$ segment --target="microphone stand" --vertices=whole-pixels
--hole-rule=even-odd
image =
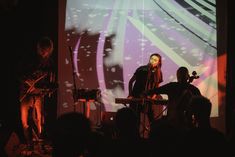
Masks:
[[[74,69],[75,71],[75,68],[73,60],[73,54],[72,47],[70,46],[68,46],[70,54],[71,62],[72,66],[72,70],[73,82],[74,89],[73,90],[73,95],[74,105],[74,109],[73,107],[74,113],[76,111],[76,107],[75,103],[77,99],[77,91],[78,93],[76,85],[75,76],[76,75]]]

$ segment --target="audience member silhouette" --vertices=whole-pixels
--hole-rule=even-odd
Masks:
[[[113,155],[112,148],[112,139],[104,135],[103,133],[96,130],[94,130],[91,132],[91,136],[89,138],[87,148],[86,155],[85,153],[84,157],[109,157]]]
[[[195,127],[200,128],[211,128],[210,119],[211,109],[212,105],[210,101],[210,100],[205,97],[201,96],[194,96],[191,100],[191,104],[190,102],[192,114],[194,118],[194,123]]]
[[[139,137],[138,125],[137,120],[137,116],[135,112],[130,108],[128,108],[124,107],[124,108],[119,109],[116,114],[116,127],[118,132],[117,134],[119,139],[127,139],[125,140],[134,139],[138,139]]]
[[[91,132],[90,122],[89,121],[85,116],[80,113],[75,112],[71,112],[60,116],[57,120],[54,127],[54,131],[52,139],[53,151],[53,157],[77,157],[81,155],[84,155]]]
[[[134,110],[130,108],[125,107],[120,109],[119,109],[116,114],[116,121],[115,121],[117,132],[117,139],[114,139],[113,142],[113,152],[114,156],[120,157],[139,156],[144,156],[146,152],[145,150],[145,146],[143,140],[141,140],[139,133],[137,118],[137,116]]]
[[[189,83],[189,78],[190,78],[188,69],[185,67],[179,67],[176,74],[177,76],[177,82],[171,82],[154,89],[146,92],[145,95],[150,95],[154,93],[159,94],[167,94],[168,96],[169,102],[167,108],[167,118],[171,124],[177,126],[175,127],[180,127],[185,128],[186,126],[190,128],[191,120],[190,116],[191,117],[188,104],[190,100],[190,98],[194,95],[201,95],[200,90],[195,86]]]
[[[231,155],[228,148],[228,143],[223,133],[216,129],[211,126],[210,119],[211,109],[212,105],[209,99],[203,96],[196,96],[192,97],[190,105],[192,109],[192,113],[194,117],[195,124],[195,128],[190,129],[186,137],[186,143],[187,149],[186,149],[189,156],[229,156]]]
[[[152,124],[151,129],[149,135],[148,141],[149,149],[147,156],[153,157],[158,156],[182,156],[182,155],[184,151],[184,147],[183,134],[184,132],[171,124],[167,119],[163,117],[163,118],[157,120]]]

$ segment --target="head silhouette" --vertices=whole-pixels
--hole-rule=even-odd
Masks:
[[[188,81],[189,77],[189,72],[187,68],[185,67],[179,67],[176,74],[177,76],[178,83],[179,82],[183,82],[184,83]]]
[[[48,58],[51,54],[53,50],[53,44],[52,40],[48,37],[43,37],[41,38],[40,38],[37,44],[37,53],[43,58]]]
[[[191,101],[192,113],[194,116],[196,122],[199,128],[200,127],[210,127],[210,119],[211,109],[212,105],[209,99],[203,96],[196,96],[192,97]]]
[[[137,117],[134,111],[130,108],[125,107],[120,109],[119,109],[116,114],[116,126],[120,136],[126,138],[132,138],[132,137],[136,138],[138,135]]]
[[[89,121],[83,114],[75,112],[71,112],[60,116],[57,120],[55,124],[53,136],[52,141],[54,147],[53,150],[53,156],[58,157],[65,157],[63,156],[71,157],[80,156],[83,152],[86,146],[91,132],[90,123]]]

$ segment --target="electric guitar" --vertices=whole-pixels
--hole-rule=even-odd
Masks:
[[[22,90],[21,88],[20,101],[21,103],[27,95],[30,94],[35,94],[39,92],[40,91],[35,89],[37,89],[35,86],[35,84],[39,82],[40,80],[44,79],[47,75],[47,73],[40,73],[40,75],[38,71],[32,74],[34,75],[32,75],[33,77],[37,76],[36,80],[35,78],[33,79],[26,79],[22,81],[22,86],[24,86]]]
[[[47,95],[50,97],[51,94],[57,89],[57,85],[55,83],[51,83],[52,81],[51,79],[51,81],[47,78],[50,78],[50,73],[46,72],[44,72],[39,70],[37,71],[36,71],[31,75],[27,77],[25,78],[27,79],[22,79],[21,83],[22,89],[21,87],[20,98],[20,102],[21,102],[29,95],[34,95],[43,96]],[[45,81],[42,79],[48,79],[46,84],[39,81]]]

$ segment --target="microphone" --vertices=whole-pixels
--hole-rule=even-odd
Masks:
[[[153,67],[153,65],[149,63],[148,66],[148,71],[151,72],[155,72],[156,71],[156,67]]]

